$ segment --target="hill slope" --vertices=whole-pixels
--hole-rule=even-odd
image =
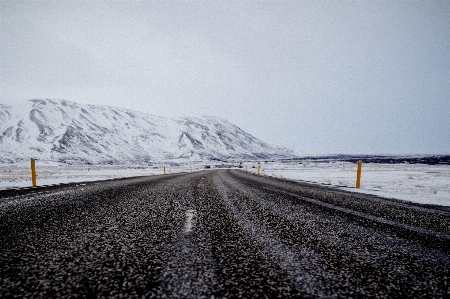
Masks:
[[[64,162],[73,160],[79,163],[142,163],[175,160],[183,161],[216,160],[247,160],[294,157],[292,151],[282,148],[272,146],[254,137],[222,118],[206,116],[202,118],[187,117],[175,119],[160,117],[121,108],[80,104],[62,100],[31,100],[16,106],[0,105],[0,163],[6,163],[24,160],[34,157],[38,159]]]

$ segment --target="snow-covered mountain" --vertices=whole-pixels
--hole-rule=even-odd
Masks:
[[[222,118],[206,116],[202,118],[187,117],[175,119],[165,118],[130,110],[113,107],[88,105],[62,100],[43,100],[38,99],[27,101],[14,106],[0,105],[0,164],[26,160],[32,157],[42,160],[82,163],[107,163],[116,164],[160,162],[173,160],[184,161],[223,160],[247,160],[285,158],[290,158],[294,156],[290,150],[269,145],[249,134]]]

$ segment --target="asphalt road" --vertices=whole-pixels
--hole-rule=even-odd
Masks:
[[[207,298],[361,297],[419,297],[450,298],[450,208],[411,204],[319,186],[259,176],[236,170],[212,170],[203,172],[136,178],[16,191],[0,191],[0,297],[38,297]]]

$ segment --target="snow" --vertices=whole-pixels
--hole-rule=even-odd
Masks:
[[[42,161],[76,161],[80,164],[88,163],[95,164],[146,164],[150,162],[181,160],[200,161],[204,159],[256,159],[262,156],[286,158],[294,156],[290,150],[272,146],[254,137],[222,118],[207,116],[200,118],[188,117],[171,119],[121,108],[81,104],[62,100],[31,100],[12,106],[0,105],[0,164],[27,160],[32,157]]]
[[[357,164],[356,163],[336,161],[326,162],[302,161],[304,162],[278,163],[262,163],[262,173],[265,175],[293,180],[313,182],[319,184],[335,186],[350,191],[377,195],[383,197],[392,198],[424,204],[433,204],[446,206],[450,206],[450,165],[400,164],[365,163],[362,167],[361,184],[361,189],[355,189]],[[248,164],[249,170],[256,173],[256,168],[250,168],[253,166],[258,167],[254,164]]]
[[[167,174],[186,172],[190,172],[192,166],[192,171],[197,171],[205,167],[199,164],[195,165],[187,165],[171,164],[161,165],[157,164],[149,166],[137,165],[70,165],[62,163],[48,162],[44,164],[40,163],[36,163],[37,180],[37,186],[68,183],[94,181],[140,176],[158,175],[163,174],[163,169],[166,165]],[[7,164],[0,164],[0,190],[5,189],[27,187],[31,187],[31,173],[30,166],[25,163],[15,165]]]
[[[432,204],[450,206],[450,165],[400,164],[365,163],[362,168],[361,189],[355,189],[357,163],[335,161],[329,162],[303,161],[286,163],[276,162],[261,162],[261,171],[263,175],[299,181],[304,181],[337,187],[350,191],[377,195],[383,197],[392,198],[424,204]],[[163,167],[166,166],[168,174],[184,172],[197,171],[204,170],[205,165],[210,164],[214,170],[214,163],[205,162],[196,164],[190,163],[155,164],[146,166],[140,165],[68,165],[63,163],[49,162],[37,162],[37,185],[44,185],[74,182],[81,182],[138,176],[159,175],[163,174]],[[0,164],[0,190],[2,189],[31,186],[31,175],[29,163],[16,164]],[[253,162],[243,164],[242,172],[247,165],[249,172],[256,173],[258,164]]]

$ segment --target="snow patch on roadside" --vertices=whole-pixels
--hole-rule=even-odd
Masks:
[[[37,175],[37,182],[38,186],[57,184],[114,179],[139,176],[159,175],[163,174],[163,167],[166,166],[167,174],[186,172],[190,172],[190,167],[192,167],[192,171],[197,171],[203,169],[205,165],[153,165],[149,166],[135,165],[69,165],[61,163],[37,163],[36,167]],[[0,190],[15,188],[31,187],[31,171],[28,163],[23,163],[14,165],[10,164],[6,164],[0,165]]]
[[[355,189],[357,164],[356,163],[336,161],[328,162],[303,161],[285,163],[273,162],[261,163],[262,174],[269,176],[293,180],[310,182],[320,184],[338,187],[349,191],[377,195],[383,197],[391,198],[425,204],[433,204],[437,205],[450,206],[450,165],[400,164],[364,163],[362,168],[361,185],[360,189]],[[256,164],[248,163],[243,165],[248,167],[249,172],[256,173]]]

